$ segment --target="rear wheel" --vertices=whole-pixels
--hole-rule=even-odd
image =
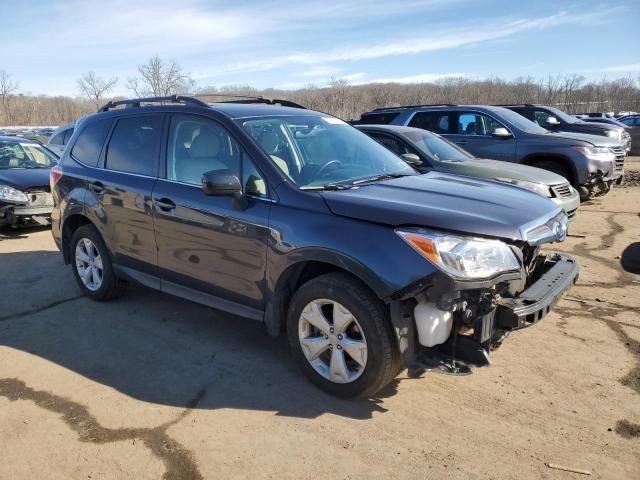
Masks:
[[[71,262],[74,275],[79,286],[88,297],[99,301],[113,299],[123,291],[124,283],[114,273],[109,253],[98,231],[91,225],[85,225],[78,228],[73,234],[71,244]]]
[[[320,276],[306,283],[294,294],[288,310],[287,326],[289,342],[294,357],[306,375],[315,385],[332,394],[343,397],[369,397],[386,385],[397,375],[401,364],[396,340],[384,305],[368,288],[356,279],[346,274],[333,273]]]

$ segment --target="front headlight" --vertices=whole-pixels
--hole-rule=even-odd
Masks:
[[[621,139],[621,132],[614,130],[606,130],[605,132],[606,136],[617,139]]]
[[[0,185],[0,199],[6,201],[22,203],[28,203],[29,199],[23,192],[12,187],[5,185]]]
[[[480,279],[489,278],[499,273],[509,271],[518,270],[520,266],[516,256],[506,243],[498,240],[489,240],[480,238],[459,236],[422,229],[399,229],[395,232],[408,244],[425,258],[445,272],[454,277],[464,279]]]
[[[615,161],[615,155],[606,147],[572,147],[581,153],[589,159],[593,160],[604,161]]]
[[[532,182],[521,180],[512,179],[508,178],[496,177],[495,180],[502,182],[507,183],[521,187],[539,194],[546,197],[552,197],[548,186]]]

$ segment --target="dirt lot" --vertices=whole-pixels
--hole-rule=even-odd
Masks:
[[[259,325],[138,287],[130,288],[122,299],[102,305],[81,297],[69,267],[64,266],[48,231],[2,232],[0,240],[0,478],[94,479],[137,478],[343,478],[570,479],[587,477],[548,468],[546,462],[590,470],[597,479],[639,479],[640,472],[640,186],[616,189],[604,198],[582,206],[562,250],[579,256],[582,271],[579,283],[541,324],[511,336],[493,356],[494,365],[462,378],[429,373],[422,379],[407,379],[405,371],[379,398],[368,401],[340,401],[313,388],[290,362],[285,340],[269,338]],[[628,162],[628,168],[640,169],[640,163]]]

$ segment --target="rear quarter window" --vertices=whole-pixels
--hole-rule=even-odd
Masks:
[[[105,119],[92,122],[85,127],[79,135],[71,151],[71,155],[77,160],[86,165],[96,167],[100,158],[100,154],[106,138],[112,123],[112,119]]]

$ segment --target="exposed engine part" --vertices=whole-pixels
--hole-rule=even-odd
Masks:
[[[432,303],[420,302],[415,306],[414,315],[418,336],[419,343],[424,346],[429,347],[444,343],[449,337],[451,333],[453,322],[453,312],[442,310]]]

